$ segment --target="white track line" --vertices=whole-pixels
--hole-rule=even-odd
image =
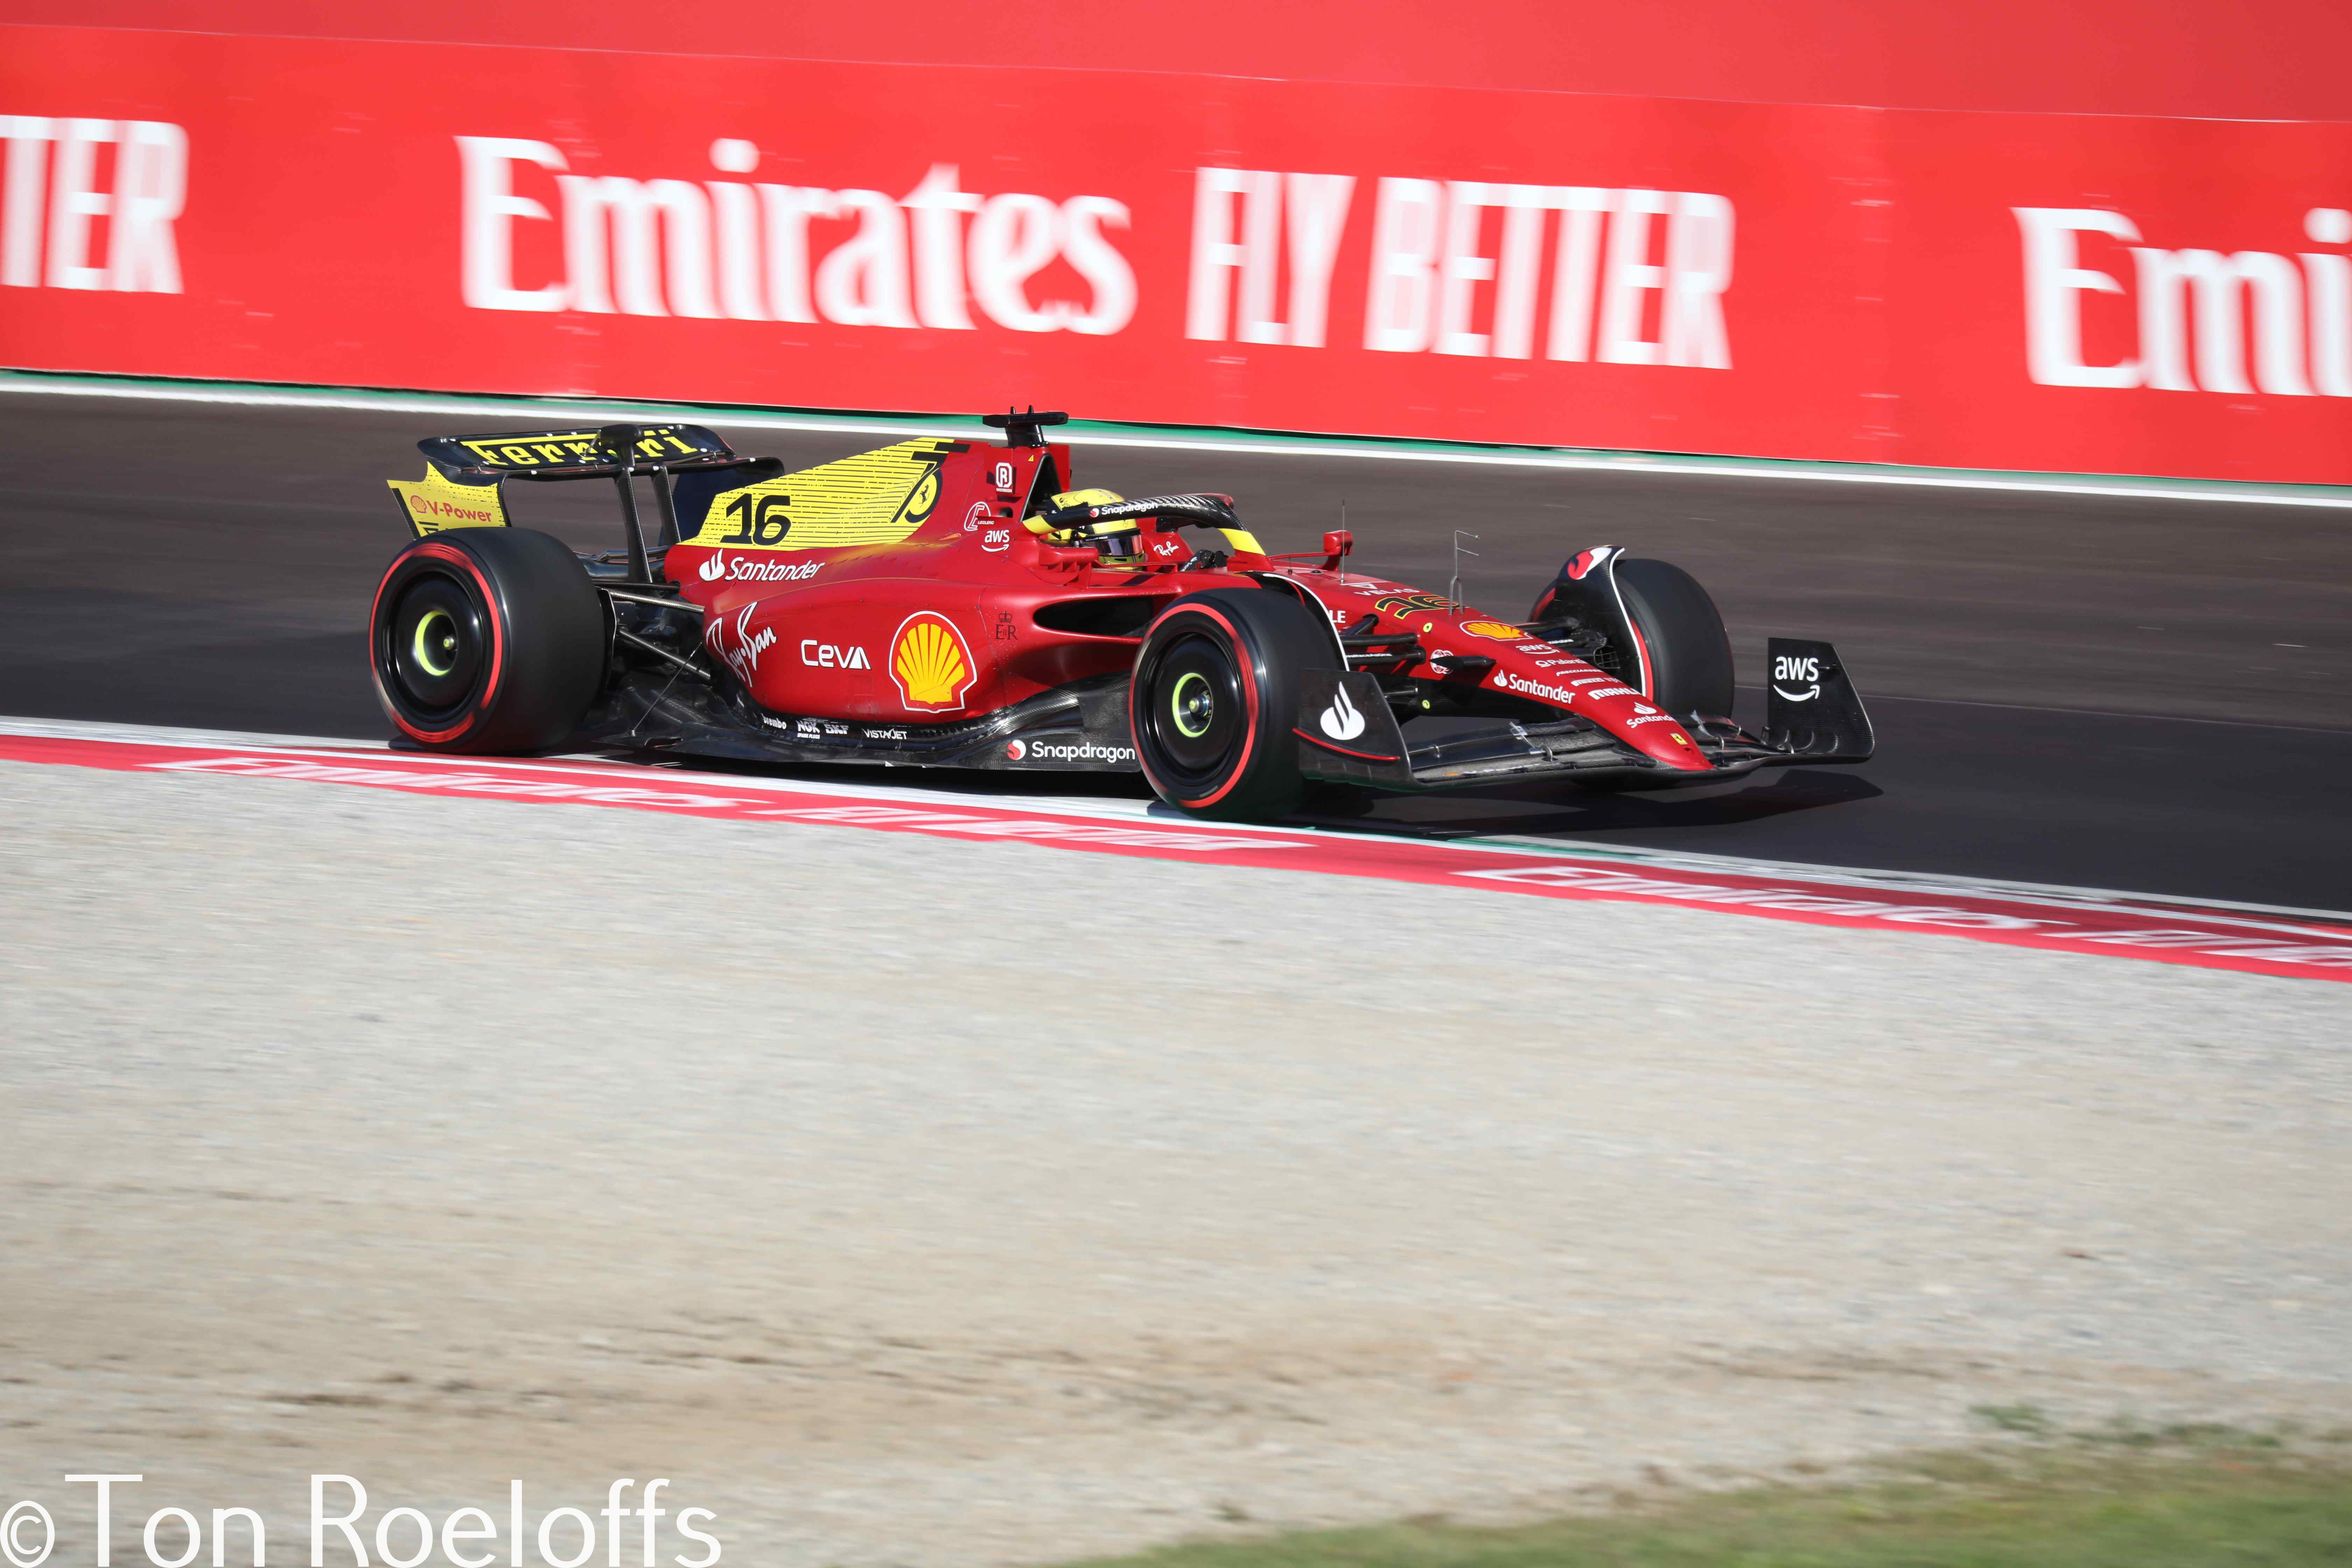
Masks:
[[[2152,919],[2189,912],[2252,930],[2276,930],[2263,916],[2352,924],[2352,911],[2327,910],[1933,873],[1837,867],[1575,840],[1495,837],[1433,840],[1448,848],[1725,875],[1741,875],[1885,891],[1916,889],[1998,898],[2050,907],[2144,914]],[[882,803],[1043,812],[1093,819],[1198,827],[1228,836],[1268,833],[1393,844],[1405,836],[1288,825],[1200,824],[1151,799],[985,793],[829,779],[816,781],[631,763],[599,753],[509,759],[404,752],[402,757],[474,771],[524,769],[556,763],[593,763],[640,775],[675,773],[745,792],[856,797]],[[386,745],[348,740],[0,717],[0,734],[142,745],[264,750],[340,761],[389,751]]]
[[[2105,478],[1852,466],[1734,457],[1685,458],[1643,454],[1499,447],[1440,447],[1270,433],[1249,439],[1168,432],[1076,430],[1056,437],[1075,446],[1313,458],[1457,464],[1490,467],[1887,486],[1978,491],[2352,510],[2352,488],[2204,488],[2205,481],[2123,480]],[[501,419],[628,420],[678,419],[749,429],[994,440],[997,435],[971,419],[772,412],[712,405],[570,398],[264,387],[233,384],[61,380],[0,372],[0,392],[255,406],[444,414]]]

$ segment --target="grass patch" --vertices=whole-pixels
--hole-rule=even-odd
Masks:
[[[1971,1414],[1988,1425],[2003,1431],[2036,1436],[2047,1436],[2054,1430],[2050,1418],[2039,1406],[2030,1404],[2005,1405],[1980,1405],[1972,1407]]]
[[[1504,1529],[1475,1529],[1433,1521],[1235,1541],[1193,1542],[1071,1568],[2352,1568],[2352,1456],[2289,1448],[2275,1438],[2219,1426],[2179,1429],[2051,1448],[1928,1456],[1886,1468],[1884,1479],[1832,1487],[1771,1487],[1635,1504],[1616,1513]],[[2039,1424],[1987,1419],[2014,1431]]]

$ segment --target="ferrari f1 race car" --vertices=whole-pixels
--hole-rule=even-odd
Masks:
[[[1161,799],[1195,816],[1268,820],[1295,809],[1310,780],[1416,792],[1544,777],[1627,788],[1706,784],[1775,764],[1857,763],[1872,755],[1873,729],[1829,644],[1772,638],[1767,724],[1760,738],[1731,721],[1734,661],[1709,595],[1680,568],[1604,546],[1576,552],[1518,621],[1349,568],[1351,535],[1325,532],[1318,552],[1269,554],[1219,493],[1124,498],[1074,487],[1070,448],[1043,437],[1064,414],[989,415],[1004,445],[920,438],[795,472],[735,453],[711,431],[687,424],[426,438],[424,479],[390,481],[414,536],[380,579],[370,623],[373,682],[390,721],[416,747],[484,754],[571,749],[665,751],[739,759],[1024,770],[1140,771]],[[597,479],[617,488],[625,548],[584,554],[509,516],[509,482]],[[647,480],[658,525],[649,544],[636,497]]]

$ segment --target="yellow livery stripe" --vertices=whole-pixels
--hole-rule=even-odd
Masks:
[[[686,542],[694,546],[787,552],[897,543],[911,535],[932,514],[940,496],[940,449],[936,438],[907,442],[721,493],[714,498],[698,533]]]

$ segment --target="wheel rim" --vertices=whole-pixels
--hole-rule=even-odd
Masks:
[[[421,714],[448,713],[462,706],[473,694],[484,668],[487,642],[483,614],[471,595],[456,580],[437,573],[425,574],[404,590],[395,605],[388,630],[390,673],[399,696]]]
[[[1175,640],[1157,663],[1148,713],[1151,737],[1170,770],[1187,781],[1213,781],[1230,764],[1244,738],[1246,711],[1240,674],[1231,652],[1221,642],[1202,634],[1192,634]]]
[[[1188,670],[1179,677],[1172,688],[1171,704],[1171,719],[1181,734],[1189,740],[1197,740],[1206,736],[1215,719],[1214,690],[1207,678],[1197,671]]]
[[[412,653],[416,664],[432,679],[445,679],[454,673],[459,642],[456,621],[447,612],[436,606],[429,610],[418,620],[412,644]]]

